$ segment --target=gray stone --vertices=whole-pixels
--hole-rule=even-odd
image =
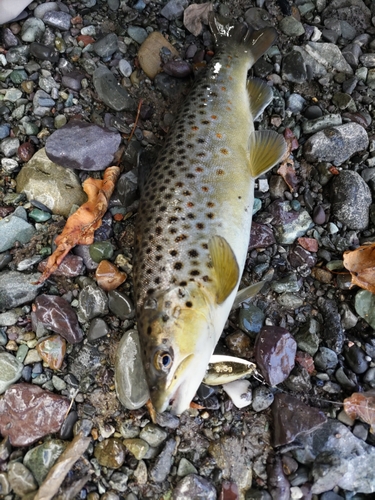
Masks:
[[[41,38],[45,30],[45,25],[43,21],[34,17],[26,19],[22,26],[21,37],[24,42],[33,42]]]
[[[287,102],[287,106],[290,111],[294,114],[300,113],[303,109],[305,105],[306,101],[301,95],[296,93],[293,93],[288,97]]]
[[[140,433],[139,437],[148,443],[151,447],[157,447],[161,445],[165,441],[168,436],[167,432],[156,425],[150,423],[145,426]]]
[[[356,293],[355,299],[355,309],[358,315],[364,319],[371,327],[375,329],[375,295],[369,291],[365,290],[361,290]]]
[[[108,294],[108,304],[110,311],[123,320],[133,317],[135,312],[134,305],[130,298],[126,295],[116,290],[111,290]]]
[[[80,180],[73,171],[60,166],[54,163],[46,156],[44,147],[36,153],[28,163],[24,165],[17,177],[17,193],[24,192],[29,200],[34,199],[44,204],[55,214],[62,215],[65,217],[69,216],[73,205],[81,205],[88,199],[82,189]]]
[[[342,118],[340,114],[328,114],[323,116],[310,120],[303,122],[302,126],[304,134],[312,134],[329,127],[341,125],[342,123]]]
[[[15,461],[11,461],[8,466],[8,475],[9,481],[11,488],[15,494],[24,499],[26,495],[36,490],[38,485],[33,477],[32,473],[22,463]]]
[[[163,16],[169,20],[173,20],[181,17],[184,11],[188,5],[189,4],[188,0],[170,0],[163,8],[160,13]]]
[[[307,211],[303,210],[299,212],[293,211],[289,201],[284,201],[276,200],[269,206],[269,210],[274,217],[273,223],[275,230],[276,241],[281,244],[293,244],[296,239],[304,235],[313,225],[313,221]]]
[[[40,276],[40,273],[26,274],[14,271],[4,271],[0,273],[0,311],[6,310],[31,302],[38,294],[39,289],[44,285],[41,284],[32,284],[37,282]]]
[[[14,356],[7,352],[0,352],[0,394],[2,394],[14,383],[21,377],[23,368],[23,364]]]
[[[149,473],[151,480],[157,483],[163,482],[167,477],[169,473],[172,466],[173,455],[176,445],[175,439],[171,438],[166,443],[162,451],[157,458]]]
[[[327,2],[327,6],[323,11],[323,18],[325,19],[332,18],[330,19],[346,20],[359,32],[365,31],[371,24],[371,11],[362,0],[332,0]]]
[[[286,16],[281,20],[280,24],[280,28],[282,32],[286,35],[294,37],[303,35],[305,32],[305,30],[302,23],[292,16]]]
[[[115,378],[116,390],[118,398],[124,407],[130,410],[141,408],[149,398],[149,392],[141,356],[138,332],[135,330],[130,330],[123,335],[116,352],[115,369]],[[127,437],[136,437],[132,435]]]
[[[34,17],[42,20],[47,11],[56,11],[58,10],[58,6],[57,2],[45,2],[41,4],[36,6],[36,7],[33,11],[33,15]]]
[[[360,439],[356,438],[346,426],[336,420],[330,419],[312,433],[299,436],[299,442],[301,448],[293,452],[299,462],[303,464],[308,464],[312,466],[313,485],[311,490],[313,494],[319,494],[333,489],[337,486],[341,489],[358,493],[375,493],[375,485],[373,472],[375,465],[375,451],[374,447],[365,443]]]
[[[303,47],[306,51],[329,71],[333,69],[339,72],[341,72],[349,75],[353,75],[353,70],[343,56],[339,48],[335,44],[329,43],[313,42],[309,42]]]
[[[197,474],[197,470],[192,463],[185,458],[183,456],[179,462],[177,470],[177,476],[184,477],[190,474]]]
[[[297,83],[304,83],[307,78],[306,67],[304,59],[300,52],[293,50],[287,54],[283,57],[282,72],[282,78],[290,82]]]
[[[115,53],[118,48],[118,39],[116,33],[109,33],[97,41],[93,44],[93,48],[97,55],[105,59],[109,57]]]
[[[87,338],[89,342],[94,342],[100,338],[104,337],[110,333],[110,330],[108,326],[105,321],[101,318],[95,318],[90,322],[90,326],[89,329],[87,333]]]
[[[119,62],[119,69],[122,75],[126,77],[130,77],[130,74],[131,76],[133,70],[132,69],[131,65],[127,60],[123,59],[122,58]]]
[[[51,112],[51,108],[55,107],[55,102],[48,93],[43,90],[36,90],[33,100],[33,112],[36,116],[43,117]]]
[[[0,152],[6,157],[10,157],[15,155],[20,145],[20,142],[18,138],[15,138],[7,137],[0,142]]]
[[[254,389],[253,394],[252,408],[255,412],[259,412],[263,411],[267,408],[273,403],[274,399],[274,395],[271,389],[263,385]]]
[[[366,130],[359,124],[351,122],[349,123],[319,131],[307,140],[304,147],[304,155],[306,160],[313,163],[320,161],[330,162],[337,166],[339,166],[357,152],[365,150],[368,146],[369,142]]]
[[[16,308],[9,311],[2,313],[0,313],[0,327],[7,326],[11,326],[17,323],[17,322],[23,315],[24,314],[22,309],[20,308]]]
[[[121,135],[97,125],[78,120],[71,120],[64,126],[57,130],[49,136],[46,142],[45,152],[49,159],[59,165],[70,168],[88,171],[103,170],[112,164],[121,141]]]
[[[350,170],[344,170],[332,180],[331,198],[332,204],[332,213],[339,221],[347,225],[349,229],[358,230],[362,230],[367,228],[369,223],[369,209],[372,202],[371,192],[368,186],[358,173]]]
[[[121,111],[125,110],[130,111],[135,111],[136,107],[134,100],[126,90],[125,88],[120,85],[111,71],[104,66],[100,66],[94,71],[93,78],[93,83],[96,91],[99,97],[107,106],[116,111]]]
[[[33,226],[22,219],[22,218],[13,215],[8,217],[1,219],[0,222],[0,232],[1,236],[0,243],[0,252],[3,252],[7,250],[12,248],[17,241],[21,244],[25,244],[29,242],[35,233],[35,230]]]
[[[49,10],[44,14],[43,19],[44,23],[50,26],[59,30],[66,31],[70,29],[72,16],[66,12],[51,10]]]
[[[129,26],[128,29],[128,35],[135,41],[139,44],[142,44],[147,37],[148,35],[147,31],[143,28],[136,26]]]
[[[336,353],[332,350],[325,347],[320,347],[317,353],[314,358],[315,367],[319,370],[326,371],[335,368],[338,362],[338,358]]]
[[[217,500],[217,495],[215,487],[205,478],[194,474],[190,474],[186,476],[178,483],[173,491],[172,500],[190,500],[194,497],[194,500]]]
[[[88,321],[96,317],[104,315],[108,313],[108,301],[105,292],[101,289],[94,285],[89,285],[84,287],[81,291],[79,295],[78,302],[78,309],[77,313],[80,318],[82,317],[83,321]]]

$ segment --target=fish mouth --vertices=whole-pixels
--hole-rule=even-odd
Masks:
[[[191,400],[195,393],[190,397],[191,392],[188,389],[184,390],[186,383],[190,381],[188,368],[195,354],[189,354],[182,360],[175,371],[171,375],[171,382],[163,388],[156,388],[151,394],[151,399],[155,409],[160,413],[165,411],[170,407],[171,413],[178,415],[180,414],[188,408]]]

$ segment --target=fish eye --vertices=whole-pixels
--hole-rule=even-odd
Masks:
[[[155,354],[154,360],[154,364],[157,370],[168,371],[170,368],[172,364],[173,359],[170,353],[165,351],[160,351]]]

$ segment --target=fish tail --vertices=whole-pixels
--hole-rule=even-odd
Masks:
[[[255,31],[247,27],[242,23],[238,23],[213,12],[209,14],[209,25],[214,37],[217,46],[231,46],[236,48],[236,50],[240,49],[249,56],[252,65],[267,51],[277,38],[277,33],[275,29],[270,27]]]

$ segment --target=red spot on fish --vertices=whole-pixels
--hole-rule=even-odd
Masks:
[[[221,137],[222,139],[222,134],[218,133],[217,132],[216,137],[220,139]]]
[[[211,118],[215,120],[217,119],[217,115],[211,115]]]
[[[225,86],[222,86],[221,89],[222,91],[226,91],[227,90]]]
[[[229,153],[227,149],[225,148],[221,148],[220,151],[222,154],[227,155]]]
[[[199,130],[199,127],[195,126],[192,126],[191,129],[195,131]]]

